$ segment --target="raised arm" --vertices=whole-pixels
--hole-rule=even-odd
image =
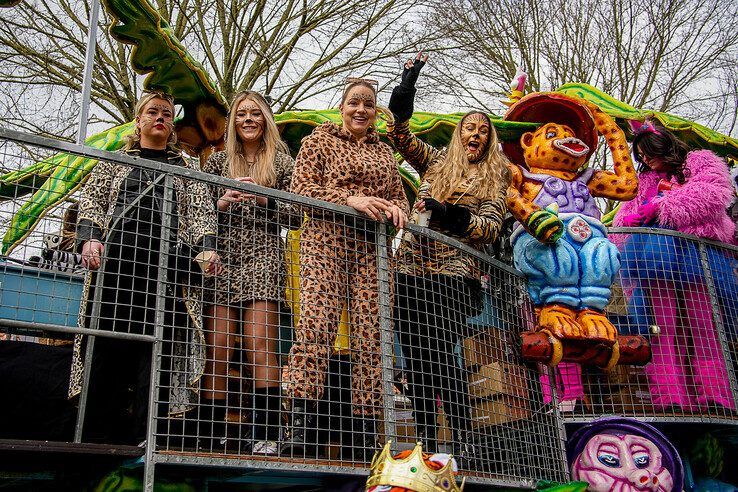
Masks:
[[[585,101],[586,105],[593,114],[597,131],[604,136],[612,154],[614,171],[596,171],[588,183],[591,195],[623,201],[632,200],[636,196],[638,188],[638,181],[625,136],[612,117],[593,104]]]
[[[422,178],[427,170],[434,161],[443,156],[443,152],[422,141],[411,132],[409,128],[409,121],[403,121],[405,122],[387,123],[387,136],[395,149],[400,153],[404,160],[414,168]]]
[[[410,131],[409,122],[414,110],[414,99],[416,92],[415,84],[422,68],[429,57],[419,52],[414,61],[410,59],[405,63],[400,84],[393,89],[388,108],[392,111],[395,121],[387,124],[387,136],[394,147],[402,156],[422,177],[432,162],[441,155],[441,151],[420,140]]]

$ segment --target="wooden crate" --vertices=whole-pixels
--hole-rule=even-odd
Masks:
[[[494,362],[511,360],[515,357],[514,346],[521,343],[509,330],[503,330],[492,327],[487,327],[481,332],[471,337],[466,338],[463,343],[463,348],[464,362],[467,367],[476,365],[483,366]]]
[[[524,398],[528,392],[528,386],[526,378],[526,370],[522,367],[513,364],[502,362],[491,362],[491,363],[481,366],[477,372],[469,376],[468,387],[470,396],[474,398],[486,398],[493,397],[500,394],[505,394]]]
[[[472,427],[479,428],[493,426],[515,421],[529,418],[531,415],[527,400],[518,397],[503,395],[498,398],[484,400],[473,405],[472,410]]]

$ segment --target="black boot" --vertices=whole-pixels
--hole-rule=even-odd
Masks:
[[[252,453],[256,454],[273,455],[277,455],[279,451],[278,443],[280,439],[280,435],[281,417],[280,413],[281,407],[281,389],[278,387],[269,387],[265,388],[256,388],[254,394],[254,408],[252,420],[253,429],[252,434],[253,445],[252,446]]]
[[[215,399],[201,398],[199,410],[197,417],[197,450],[203,452],[223,452],[226,444],[226,411],[227,399]]]
[[[299,456],[313,458],[319,457],[319,449],[317,441],[316,416],[317,414],[314,402],[302,399],[293,399],[292,403],[292,407],[288,415],[288,423],[285,429],[285,437],[281,447],[280,454],[288,457],[293,456]]]

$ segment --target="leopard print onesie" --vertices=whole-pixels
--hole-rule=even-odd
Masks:
[[[350,345],[352,361],[352,401],[354,414],[368,416],[380,414],[382,389],[379,303],[376,245],[359,227],[348,227],[351,218],[313,211],[302,230],[300,272],[301,314],[295,333],[295,342],[291,348],[286,378],[288,397],[314,400],[322,397],[327,366],[336,337],[343,304],[347,298],[351,329]],[[372,128],[364,141],[358,141],[347,131],[332,122],[326,122],[315,129],[303,142],[296,159],[292,182],[292,192],[346,206],[349,196],[377,196],[391,201],[407,213],[409,208],[391,148],[380,141]]]

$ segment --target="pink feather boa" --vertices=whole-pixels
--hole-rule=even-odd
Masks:
[[[709,150],[690,151],[686,159],[687,179],[684,185],[676,186],[664,194],[660,199],[659,222],[665,226],[686,233],[735,245],[734,236],[736,226],[727,215],[726,210],[731,202],[733,191],[727,164]],[[645,192],[660,180],[658,173],[650,171],[639,174],[639,189],[636,198],[628,202],[624,202],[613,220],[613,227],[623,227],[623,218],[632,213],[637,213],[644,200]],[[676,178],[670,180],[676,184]]]

